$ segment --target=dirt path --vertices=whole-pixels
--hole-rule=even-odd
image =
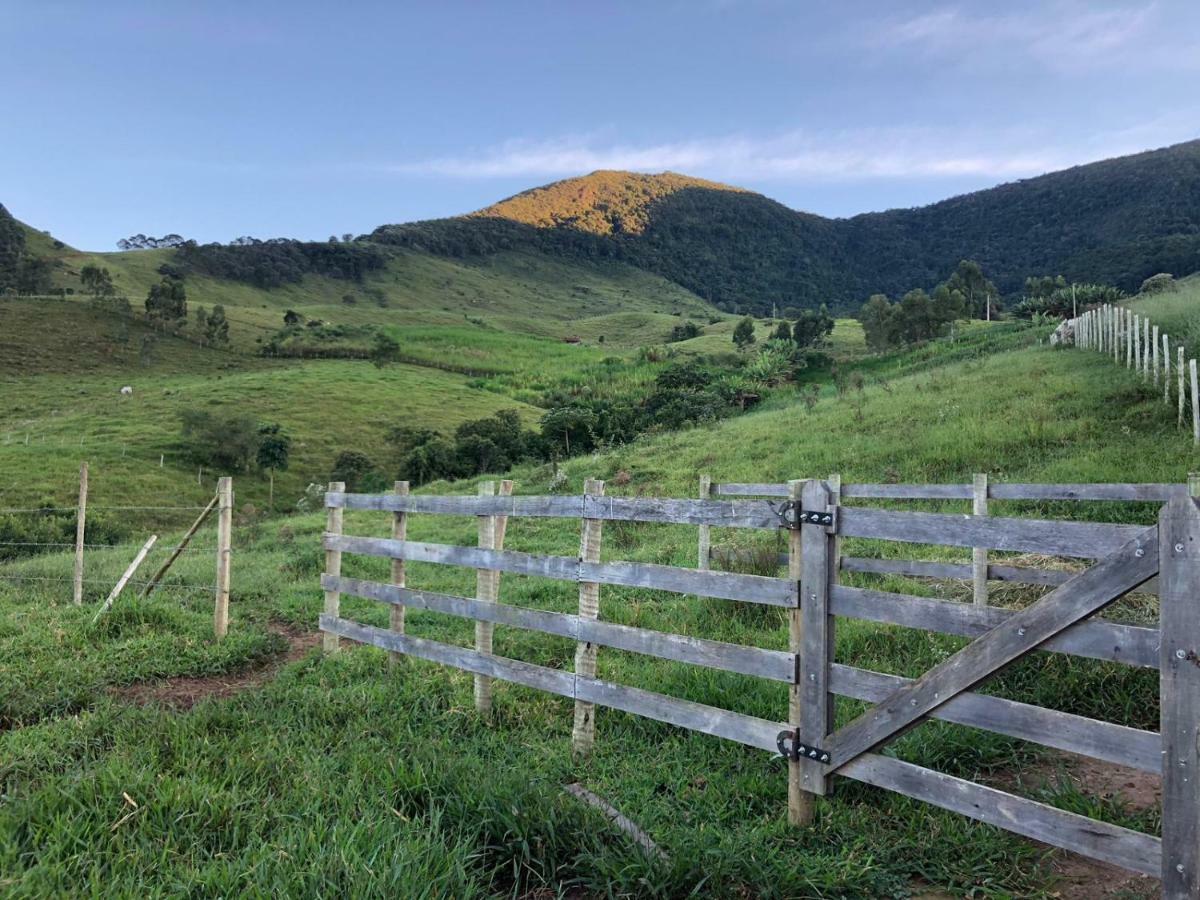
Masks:
[[[1057,753],[1019,772],[1008,772],[987,781],[994,786],[1027,795],[1030,790],[1053,785],[1063,778],[1069,779],[1081,792],[1096,798],[1118,798],[1130,810],[1139,811],[1155,807],[1161,803],[1161,779],[1156,775],[1068,753]],[[1050,896],[1066,900],[1140,900],[1160,897],[1161,881],[1073,853],[1061,852],[1054,855],[1047,864],[1055,880]]]
[[[215,676],[195,677],[182,676],[158,681],[111,688],[112,695],[138,705],[159,704],[182,710],[189,709],[197,703],[207,698],[224,698],[259,686],[272,679],[282,666],[302,658],[320,644],[320,633],[304,631],[280,626],[270,626],[270,631],[285,638],[289,644],[286,652],[264,663],[238,672]]]

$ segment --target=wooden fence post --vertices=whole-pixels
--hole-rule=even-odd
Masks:
[[[1178,399],[1177,404],[1178,408],[1177,423],[1177,427],[1182,428],[1184,421],[1184,411],[1186,394],[1187,394],[1185,382],[1185,368],[1184,347],[1181,346],[1177,348],[1177,363]]]
[[[588,755],[594,746],[595,734],[595,709],[592,703],[575,700],[572,746],[574,754]],[[581,527],[580,561],[596,563],[600,561],[600,556],[603,520],[583,518]],[[578,615],[582,618],[598,620],[599,610],[599,583],[581,581],[579,587]],[[577,644],[575,663],[575,675],[587,678],[595,678],[597,671],[597,649],[594,643],[582,641]],[[605,481],[588,478],[584,485],[584,496],[604,496]]]
[[[1157,386],[1159,382],[1159,336],[1160,326],[1154,325],[1152,331],[1152,369],[1153,383]]]
[[[1131,369],[1133,362],[1133,350],[1134,318],[1132,312],[1126,307],[1124,316],[1125,320],[1125,354],[1126,368]]]
[[[82,605],[84,562],[84,551],[86,524],[86,509],[88,486],[88,465],[86,461],[81,463],[77,512],[73,589],[73,601],[76,606]]]
[[[1169,406],[1170,402],[1170,370],[1171,364],[1170,359],[1169,336],[1163,333],[1161,340],[1162,342],[1163,364],[1163,378],[1164,392],[1163,396],[1164,404]]]
[[[1149,380],[1150,374],[1151,338],[1151,324],[1148,317],[1143,320],[1144,324],[1143,343],[1143,380]]]
[[[988,549],[984,547],[974,547],[972,553],[973,601],[976,605],[988,605]],[[989,479],[987,473],[978,473],[974,475],[973,490],[973,516],[988,516]]]
[[[405,607],[401,604],[391,604],[389,618],[389,630],[402,635],[405,630]],[[392,539],[402,541],[407,539],[407,512],[397,511],[393,513],[392,532]],[[393,559],[391,567],[391,584],[401,587],[406,587],[406,568],[404,559]],[[395,481],[393,492],[399,496],[408,496],[410,491],[409,481]],[[394,668],[404,656],[398,652],[390,652],[389,657],[389,668]]]
[[[702,571],[708,571],[710,567],[711,541],[711,531],[708,525],[698,525],[697,568]],[[702,474],[699,478],[699,490],[698,495],[700,500],[707,500],[711,498],[712,490],[712,480],[710,475]]]
[[[1134,371],[1140,373],[1142,365],[1141,361],[1142,357],[1141,348],[1141,317],[1135,314],[1133,318],[1134,346]]]
[[[1194,444],[1200,444],[1200,381],[1197,374],[1197,362],[1193,357],[1189,362],[1192,419]]]
[[[840,473],[831,473],[828,478],[827,483],[830,494],[830,504],[834,506],[840,506],[841,500],[842,477]],[[842,547],[841,537],[836,535],[833,539],[833,558],[831,580],[835,584],[840,581]]]
[[[232,542],[232,516],[234,500],[232,478],[227,476],[219,479],[217,488],[218,504],[216,595],[214,614],[214,634],[217,639],[223,638],[228,631]]]
[[[344,512],[342,507],[327,506],[327,517],[326,532],[335,535],[341,535],[343,530]],[[325,573],[335,577],[341,575],[342,552],[338,550],[326,550],[325,559]],[[324,614],[335,617],[340,615],[340,593],[335,590],[326,590],[324,596]],[[339,637],[327,631],[322,636],[324,654],[336,653],[339,649]],[[332,493],[345,492],[345,484],[341,482],[330,482],[327,490]]]
[[[833,732],[834,701],[830,689],[830,670],[834,655],[834,619],[829,610],[830,590],[833,573],[835,530],[814,522],[805,522],[799,526],[802,559],[799,591],[801,624],[801,644],[799,673],[800,707],[798,741],[806,746],[828,749],[827,736]],[[814,796],[827,794],[830,786],[828,765],[802,757],[798,763],[808,823],[813,817]],[[836,523],[836,510],[827,484],[814,478],[804,484],[800,508],[807,512],[833,511]]]
[[[478,546],[483,549],[502,550],[508,516],[478,516]],[[494,603],[498,601],[500,578],[500,571],[491,569],[478,569],[477,574],[477,585],[476,596],[479,601]],[[490,716],[492,708],[492,677],[477,674],[474,679],[474,696],[477,713],[483,716]],[[493,654],[494,622],[475,621],[475,648],[478,653],[489,655]],[[497,492],[495,482],[488,481],[480,484],[478,490],[479,496],[494,496]],[[500,496],[512,495],[513,481],[501,481]]]
[[[1200,668],[1196,662],[1200,649],[1200,513],[1194,499],[1180,495],[1169,502],[1160,513],[1159,537],[1160,655],[1160,731],[1162,738],[1162,896],[1171,900],[1194,900],[1200,896],[1200,721]]]
[[[803,791],[800,765],[798,761],[788,759],[788,823],[793,826],[803,826],[811,824],[814,810],[813,796]],[[802,546],[802,536],[800,528],[789,529],[788,561],[788,577],[800,591],[803,571]],[[803,650],[803,624],[801,608],[788,610],[789,626],[789,650],[796,659],[796,680],[800,677],[801,657]],[[800,727],[803,703],[802,686],[798,680],[789,687],[788,722],[794,734]],[[788,484],[790,500],[797,504],[802,503],[805,480],[790,480]]]
[[[1121,307],[1111,307],[1112,329],[1112,334],[1111,349],[1114,362],[1119,365],[1120,361],[1122,330],[1121,326],[1122,320],[1121,315],[1122,311]]]

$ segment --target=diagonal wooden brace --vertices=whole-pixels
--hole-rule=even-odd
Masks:
[[[832,735],[825,746],[831,752],[830,772],[905,731],[934,709],[991,676],[1016,659],[1155,576],[1159,569],[1158,527],[1151,526],[1110,555],[980,637],[918,679],[901,688]]]

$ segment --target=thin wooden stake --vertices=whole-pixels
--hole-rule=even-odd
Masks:
[[[1200,380],[1197,375],[1197,363],[1196,359],[1190,359],[1189,364],[1191,399],[1191,406],[1194,444],[1200,445]]]
[[[128,582],[154,545],[157,539],[157,535],[151,535],[127,568],[93,618],[92,623],[95,624],[104,613],[109,610]]]
[[[143,597],[148,596],[155,588],[184,550],[217,505],[221,495],[216,494],[200,514],[162,565],[151,578],[142,592]]]
[[[228,629],[232,546],[232,516],[234,499],[233,495],[232,478],[227,476],[219,478],[217,487],[218,513],[216,574],[216,595],[214,611],[214,635],[219,640],[225,636]]]
[[[1163,365],[1163,380],[1164,390],[1163,399],[1165,404],[1169,406],[1170,402],[1170,371],[1171,361],[1169,343],[1169,335],[1163,334],[1161,338],[1162,343]]]
[[[1182,428],[1184,423],[1184,417],[1185,399],[1187,394],[1185,380],[1185,368],[1184,347],[1180,346],[1177,349],[1177,365],[1176,363],[1178,385],[1177,386],[1178,393],[1177,404],[1177,427]]]
[[[1142,372],[1143,380],[1148,380],[1150,376],[1151,332],[1151,326],[1149,318],[1144,318],[1143,349],[1143,357]]]
[[[574,753],[581,756],[588,755],[593,749],[595,738],[595,708],[593,703],[576,700],[572,736],[572,748]],[[596,563],[600,561],[603,519],[583,519],[581,525],[580,561]],[[578,615],[582,618],[596,620],[599,616],[600,585],[592,582],[579,582]],[[595,678],[597,673],[597,646],[589,641],[580,641],[577,645],[575,659],[575,672],[578,677]],[[605,481],[589,478],[584,485],[584,496],[603,496],[605,491]]]
[[[342,534],[344,518],[342,507],[328,506],[327,511],[326,533],[337,535]],[[341,572],[342,553],[338,550],[326,550],[325,559],[325,573],[334,576],[340,576]],[[324,614],[335,617],[340,615],[340,592],[333,590],[326,590],[324,594]],[[327,631],[322,634],[323,652],[330,655],[339,651],[339,637]],[[340,493],[345,491],[345,484],[341,482],[330,482],[327,490],[332,493]]]
[[[390,606],[389,625],[391,631],[402,635],[405,631],[405,607],[401,604],[394,604]],[[398,511],[393,513],[392,536],[393,540],[407,540],[407,512]],[[391,566],[392,584],[401,587],[406,587],[406,568],[404,559],[393,559]],[[410,492],[410,485],[408,481],[395,481],[393,491],[397,496],[407,496]],[[400,662],[404,654],[392,651],[389,655],[389,667],[394,669]]]
[[[709,525],[699,525],[698,530],[697,561],[697,568],[702,571],[708,571],[710,567],[711,543],[711,530]],[[699,487],[698,496],[700,500],[707,500],[711,498],[712,490],[712,480],[710,475],[702,473],[699,477]]]
[[[1152,331],[1153,331],[1152,346],[1153,350],[1152,357],[1152,365],[1153,383],[1157,386],[1159,383],[1159,346],[1160,342],[1159,337],[1160,326],[1154,325]]]
[[[984,547],[977,547],[972,549],[973,602],[977,605],[988,605],[988,549]],[[987,473],[978,473],[974,475],[973,490],[973,516],[988,516],[989,479]]]
[[[88,487],[88,462],[82,462],[80,469],[80,476],[78,500],[74,562],[73,601],[76,606],[82,605],[84,564],[84,552],[86,524],[86,510]]]

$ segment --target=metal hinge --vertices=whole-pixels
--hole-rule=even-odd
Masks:
[[[796,762],[802,758],[825,764],[830,763],[831,757],[829,752],[820,748],[808,745],[798,740],[796,731],[790,730],[784,730],[777,735],[777,744],[780,754],[785,758]]]

